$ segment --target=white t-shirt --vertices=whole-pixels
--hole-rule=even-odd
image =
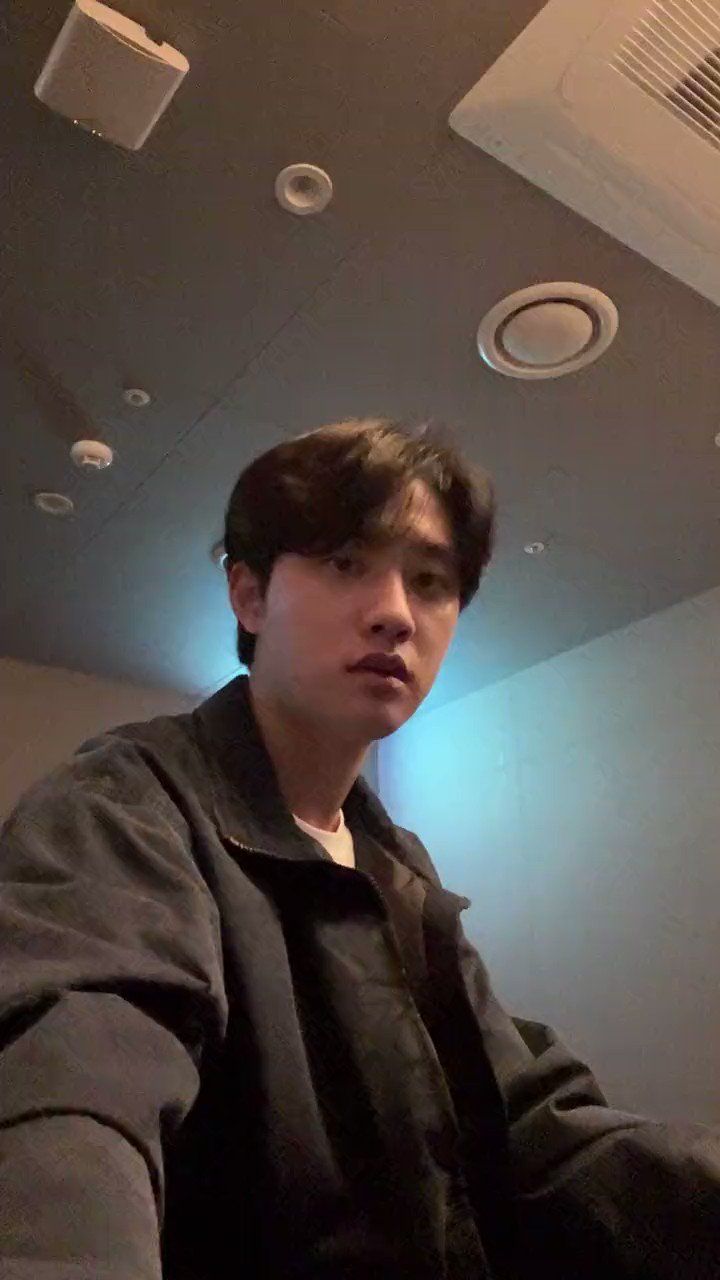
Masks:
[[[332,859],[341,865],[354,869],[356,864],[352,834],[345,824],[344,816],[341,809],[339,824],[337,830],[332,832],[317,828],[305,822],[293,814],[296,824],[304,831],[324,846]]]

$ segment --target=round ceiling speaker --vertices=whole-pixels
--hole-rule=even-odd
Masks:
[[[525,379],[555,378],[578,371],[598,359],[608,348],[617,334],[619,321],[616,307],[606,295],[585,285],[569,282],[556,282],[534,286],[514,293],[492,308],[479,325],[477,340],[479,353],[490,367],[507,376]]]

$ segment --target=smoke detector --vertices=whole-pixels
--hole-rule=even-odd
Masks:
[[[576,372],[595,361],[608,349],[618,331],[618,313],[612,301],[604,294],[585,285],[569,282],[557,282],[537,285],[514,293],[495,305],[483,319],[478,330],[477,341],[480,354],[490,367],[507,376],[523,379],[550,379]]]
[[[102,442],[94,440],[78,440],[72,446],[70,452],[72,461],[78,468],[87,469],[104,469],[112,465],[114,456],[111,448]]]
[[[720,43],[720,0],[551,0],[450,114],[450,125],[456,132],[716,304],[720,304],[720,84],[718,54]]]

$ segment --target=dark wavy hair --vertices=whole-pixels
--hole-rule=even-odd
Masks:
[[[403,515],[403,507],[390,523],[387,506],[416,479],[424,481],[439,501],[450,523],[460,586],[460,611],[465,609],[474,596],[493,550],[495,523],[495,494],[490,476],[463,460],[444,427],[425,422],[418,427],[390,419],[353,419],[320,427],[278,444],[252,461],[237,480],[226,509],[224,543],[226,572],[236,563],[244,562],[256,576],[264,596],[277,558],[284,553],[319,556],[331,554],[353,540],[371,543],[393,536]],[[251,668],[257,638],[238,624],[239,661]]]

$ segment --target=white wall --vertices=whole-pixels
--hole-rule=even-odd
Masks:
[[[182,694],[139,687],[97,678],[66,670],[30,664],[0,657],[0,815],[7,814],[26,788],[72,754],[81,743],[100,731],[122,724],[163,714],[173,714],[191,709],[197,702]]]
[[[498,995],[513,1012],[551,1023],[589,1061],[615,1105],[660,1118],[720,1122],[720,592],[714,590],[414,720],[379,746],[379,793],[392,818],[424,839],[447,885],[474,899],[465,926],[488,963]]]

